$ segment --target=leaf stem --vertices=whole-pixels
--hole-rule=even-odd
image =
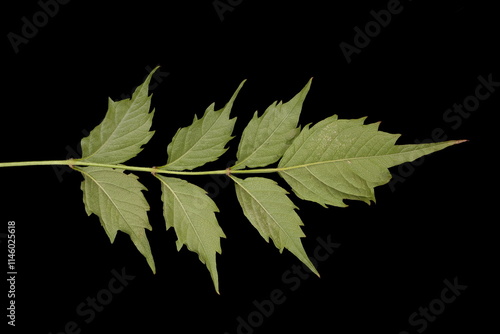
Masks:
[[[34,161],[14,162],[6,162],[0,163],[0,168],[5,167],[39,166],[46,165],[66,165],[72,168],[74,166],[89,166],[119,169],[133,171],[148,172],[153,174],[190,175],[222,175],[224,174],[229,176],[232,174],[256,174],[282,172],[289,170],[336,162],[343,162],[347,161],[349,163],[352,161],[367,158],[365,157],[352,157],[325,161],[321,161],[299,165],[283,167],[273,168],[247,169],[243,170],[233,170],[230,168],[222,170],[204,171],[178,171],[170,170],[154,167],[143,167],[131,166],[120,164],[108,164],[88,162],[84,160],[75,159],[61,160]],[[468,140],[453,140],[440,143],[444,147],[461,143]],[[384,155],[387,156],[402,154],[401,152]],[[382,155],[377,156],[382,158]]]
[[[11,167],[32,166],[53,165],[68,165],[68,166],[72,165],[72,160],[49,160],[45,161],[33,161],[11,162],[6,162],[0,163],[0,168],[3,167]]]
[[[120,164],[111,164],[95,163],[72,159],[66,160],[56,160],[36,161],[6,162],[0,163],[0,168],[5,167],[43,166],[54,165],[65,165],[70,167],[77,166],[86,166],[110,168],[127,170],[131,171],[148,172],[155,174],[189,175],[219,175],[259,173],[270,173],[279,171],[279,168],[272,168],[249,170],[229,170],[197,171],[177,171],[161,169],[154,167],[145,167],[131,166]]]
[[[284,168],[261,168],[260,169],[256,169],[236,170],[232,170],[231,169],[230,174],[256,174],[271,173],[278,172],[284,170]]]

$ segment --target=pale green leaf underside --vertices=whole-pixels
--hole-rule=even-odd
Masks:
[[[168,160],[166,165],[159,168],[171,170],[190,170],[215,160],[227,150],[226,145],[232,138],[232,133],[236,118],[230,119],[230,114],[234,101],[245,81],[243,81],[239,86],[227,104],[220,110],[214,112],[214,104],[211,104],[206,110],[202,118],[198,119],[195,114],[193,123],[189,126],[179,129],[173,138],[171,143],[167,147]]]
[[[116,102],[109,99],[108,110],[103,121],[90,132],[89,136],[83,138],[81,142],[82,152],[82,160],[87,162],[113,164],[122,163],[134,157],[142,151],[142,146],[148,142],[155,132],[150,130],[154,111],[150,112],[151,96],[148,96],[149,83],[153,74],[157,68],[155,68],[148,76],[143,84],[137,88],[130,99],[126,99]]]
[[[301,238],[305,236],[301,228],[303,224],[300,218],[295,211],[296,208],[292,201],[287,197],[287,192],[270,179],[258,177],[252,177],[244,179],[240,179],[234,176],[230,176],[235,182],[237,197],[245,215],[260,234],[268,243],[270,237],[281,253],[285,247],[308,267],[314,273],[319,276],[318,272],[308,257],[301,242]]]
[[[218,276],[216,265],[216,253],[221,253],[220,239],[226,237],[218,224],[215,215],[218,210],[216,205],[203,189],[199,187],[181,179],[161,176],[157,174],[157,178],[161,181],[163,208],[167,229],[174,227],[178,239],[176,244],[179,251],[184,243],[190,251],[196,252],[199,256],[200,261],[206,265],[212,277],[216,291],[219,289]]]
[[[246,167],[262,167],[273,163],[279,160],[292,141],[300,131],[297,127],[303,103],[310,88],[312,78],[299,93],[289,101],[285,103],[280,102],[270,105],[260,118],[256,111],[253,117],[244,130],[242,136],[238,149],[237,156],[238,162],[230,169],[243,169]]]
[[[97,215],[109,238],[112,244],[114,242],[116,235],[119,230],[128,234],[134,244],[140,252],[146,259],[153,272],[156,271],[151,249],[144,229],[151,230],[147,214],[149,210],[149,206],[142,192],[144,190],[148,190],[137,180],[137,176],[130,174],[124,174],[123,171],[99,167],[87,167],[83,168],[76,168],[85,176],[81,186],[85,208],[88,215],[95,214]]]
[[[236,195],[246,217],[268,243],[270,238],[281,253],[286,248],[315,273],[320,276],[306,253],[301,241],[305,236],[301,228],[303,224],[286,190],[270,179],[260,177],[238,178],[234,174],[254,172],[245,168],[263,167],[279,161],[277,168],[255,170],[256,173],[279,172],[299,198],[316,202],[323,206],[346,206],[345,200],[375,201],[374,188],[388,182],[391,178],[389,168],[421,157],[461,142],[457,141],[412,145],[395,145],[399,135],[378,131],[378,123],[364,125],[365,118],[353,120],[339,120],[336,115],[329,117],[313,126],[307,125],[301,131],[298,122],[302,107],[311,85],[310,80],[299,93],[286,103],[273,103],[259,118],[257,111],[244,130],[238,148],[236,165],[225,171],[196,172],[192,174],[227,174],[235,183]],[[173,227],[178,238],[176,243],[178,251],[184,245],[199,256],[200,261],[207,266],[217,292],[219,288],[216,254],[221,252],[221,239],[225,236],[216,219],[217,206],[202,188],[177,178],[160,176],[160,172],[174,174],[190,174],[182,171],[194,169],[217,159],[227,150],[226,145],[231,140],[236,118],[229,118],[232,106],[245,81],[240,84],[226,105],[216,112],[211,104],[200,119],[195,116],[192,124],[178,130],[167,148],[168,158],[166,165],[157,169],[121,165],[126,161],[136,156],[155,133],[150,131],[154,110],[150,111],[151,98],[148,94],[149,83],[156,68],[148,76],[143,84],[136,89],[131,98],[116,102],[109,100],[109,107],[104,120],[81,141],[83,157],[72,166],[83,174],[84,180],[81,186],[85,208],[88,215],[96,213],[112,244],[118,231],[126,232],[155,273],[155,264],[145,230],[151,230],[147,214],[149,207],[143,193],[146,189],[134,174],[125,174],[121,168],[138,171],[152,171],[161,182],[164,215],[167,229]],[[82,165],[92,165],[101,167],[78,167]]]
[[[435,152],[463,141],[451,141],[436,143],[412,145],[394,145],[399,135],[386,133],[378,130],[379,123],[363,124],[365,118],[353,120],[339,120],[335,115],[318,123],[312,127],[306,126],[292,143],[279,163],[280,174],[292,188],[295,193],[299,198],[319,203],[323,206],[330,205],[343,207],[347,205],[342,200],[358,200],[366,202],[375,201],[374,187],[386,184],[392,178],[388,168],[417,159],[425,155]]]

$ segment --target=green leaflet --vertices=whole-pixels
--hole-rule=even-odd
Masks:
[[[205,264],[209,270],[217,293],[219,293],[218,275],[216,265],[216,253],[221,253],[220,239],[226,237],[218,224],[214,213],[219,211],[216,205],[206,193],[203,189],[196,186],[181,179],[161,176],[156,177],[161,181],[163,209],[167,229],[173,226],[178,237],[177,244],[177,248],[179,251],[184,243],[189,250],[197,253],[201,262]]]
[[[148,142],[155,132],[150,130],[154,111],[150,112],[151,96],[148,96],[148,92],[149,84],[153,74],[158,67],[156,67],[148,76],[143,84],[137,87],[131,98],[115,102],[109,99],[108,111],[103,121],[90,132],[89,136],[83,138],[81,142],[82,152],[82,160],[87,162],[113,164],[122,163],[134,157],[142,151],[142,146]]]
[[[319,276],[319,274],[314,266],[307,256],[300,239],[305,236],[301,228],[303,224],[300,218],[295,211],[296,207],[293,203],[287,196],[288,192],[269,179],[258,177],[252,177],[244,179],[240,179],[234,176],[231,176],[235,183],[237,197],[245,215],[260,234],[268,243],[270,237],[281,253],[285,247],[308,267],[314,273]]]
[[[130,174],[125,174],[121,171],[108,168],[96,167],[87,167],[83,168],[76,168],[85,176],[81,186],[85,208],[88,215],[95,214],[98,216],[100,221],[112,243],[114,242],[118,230],[120,230],[128,234],[136,247],[146,258],[153,272],[156,271],[151,249],[145,233],[145,229],[152,230],[148,220],[147,211],[149,211],[149,206],[142,192],[144,190],[148,190],[137,180],[137,176]]]
[[[285,103],[281,102],[270,105],[261,117],[259,117],[257,111],[243,132],[241,140],[238,149],[237,156],[238,162],[230,169],[243,169],[246,167],[260,167],[269,165],[279,160],[294,138],[300,131],[297,125],[304,100],[310,88],[312,78],[299,93],[289,101]]]
[[[296,138],[288,149],[279,163],[279,174],[286,180],[298,197],[319,203],[323,206],[329,205],[345,207],[344,199],[358,200],[366,202],[375,201],[374,192],[374,187],[387,183],[392,178],[388,168],[407,162],[412,161],[422,156],[435,152],[463,141],[451,141],[427,144],[409,145],[394,145],[399,135],[378,131],[378,123],[363,125],[365,118],[353,120],[338,120],[336,114],[318,123],[311,128],[307,125]]]
[[[230,112],[235,99],[246,80],[244,80],[239,86],[227,104],[220,110],[214,112],[214,104],[211,104],[206,110],[201,120],[195,115],[193,122],[190,126],[179,129],[173,138],[171,143],[167,146],[168,159],[167,164],[160,169],[173,170],[190,170],[215,160],[227,150],[226,145],[232,138],[232,133],[236,118],[230,119]]]

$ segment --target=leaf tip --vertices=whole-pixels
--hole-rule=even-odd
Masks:
[[[236,96],[239,92],[245,83],[246,83],[247,79],[244,79],[239,85],[236,90],[233,97],[233,101],[236,97]]]
[[[303,89],[303,91],[306,95],[307,94],[311,86],[313,79],[313,77],[311,77],[308,81]]]
[[[315,274],[318,278],[322,278],[321,277],[316,267],[311,263],[310,264],[306,264],[311,272]]]
[[[209,270],[212,277],[212,281],[213,281],[215,292],[218,294],[216,295],[220,295],[219,284],[218,277],[217,273],[213,274],[212,273],[210,269]]]

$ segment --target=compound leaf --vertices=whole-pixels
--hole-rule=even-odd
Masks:
[[[142,146],[148,142],[155,132],[150,130],[154,111],[150,112],[151,96],[148,96],[149,83],[158,66],[148,75],[144,83],[137,88],[130,99],[126,99],[116,102],[109,98],[108,110],[104,119],[101,123],[93,129],[87,137],[83,138],[81,142],[82,152],[82,160],[87,162],[113,164],[122,163],[134,157],[142,151]]]
[[[285,247],[308,267],[314,273],[319,276],[319,274],[307,255],[301,242],[301,238],[305,236],[301,228],[303,224],[300,218],[295,211],[296,207],[293,203],[287,196],[288,192],[276,184],[277,183],[267,178],[255,177],[241,179],[231,176],[235,183],[237,197],[245,215],[260,234],[268,243],[270,237],[281,253]]]
[[[242,169],[246,167],[260,167],[269,165],[279,160],[292,141],[300,131],[297,126],[303,103],[311,85],[312,78],[299,93],[289,101],[285,103],[280,102],[270,105],[261,117],[259,117],[257,111],[243,132],[241,140],[238,149],[237,156],[238,162],[230,169]]]
[[[211,104],[206,110],[202,118],[198,119],[196,115],[191,125],[178,130],[167,148],[168,157],[167,164],[159,168],[171,170],[190,170],[215,160],[227,150],[226,145],[233,137],[232,134],[236,118],[230,119],[230,112],[235,99],[240,90],[245,82],[245,79],[239,86],[227,104],[220,110],[214,112],[214,104]]]
[[[119,230],[128,234],[134,244],[140,252],[146,259],[153,272],[156,271],[151,249],[148,240],[146,236],[145,229],[152,230],[148,220],[147,211],[149,211],[149,206],[142,192],[143,190],[147,190],[138,180],[137,176],[130,174],[124,174],[123,171],[100,167],[75,168],[82,173],[84,177],[81,187],[83,194],[83,199],[86,211],[88,215],[94,214],[98,216],[101,223],[112,243],[114,242],[116,235]]]
[[[216,205],[203,189],[199,187],[181,179],[161,176],[157,175],[157,178],[161,181],[163,208],[167,229],[173,227],[178,237],[177,244],[178,251],[185,244],[190,251],[196,252],[199,256],[200,261],[206,265],[211,275],[217,293],[219,293],[218,275],[216,265],[216,253],[221,253],[220,239],[226,237],[218,224],[215,215],[218,210]]]
[[[292,188],[296,195],[300,198],[318,203],[323,206],[330,205],[343,207],[347,205],[342,200],[359,200],[368,203],[375,201],[374,188],[390,181],[391,175],[388,168],[417,159],[423,156],[464,141],[450,141],[426,144],[406,145],[394,145],[399,135],[378,131],[379,123],[363,124],[365,118],[350,120],[339,120],[335,115],[318,123],[312,127],[306,126],[294,140],[279,162],[280,174]]]

